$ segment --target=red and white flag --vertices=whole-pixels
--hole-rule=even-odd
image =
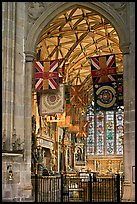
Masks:
[[[111,82],[116,81],[116,67],[115,56],[114,54],[112,55],[100,56],[96,57],[92,57],[90,58],[91,60],[91,71],[93,80],[93,84],[97,84],[107,82]]]
[[[34,61],[34,65],[36,69],[34,76],[35,82],[35,89],[36,91],[40,91],[52,89],[57,89],[59,84],[59,76],[58,67],[59,60],[55,59],[57,60],[36,60]]]

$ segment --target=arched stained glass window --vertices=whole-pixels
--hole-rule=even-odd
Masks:
[[[94,155],[104,155],[108,156],[115,155],[122,155],[123,153],[123,145],[122,143],[124,135],[124,108],[123,106],[119,107],[118,107],[116,111],[104,111],[94,112],[92,105],[90,105],[87,110],[88,131],[88,135],[86,143],[87,149],[87,156]]]

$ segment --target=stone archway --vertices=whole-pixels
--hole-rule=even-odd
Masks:
[[[57,2],[45,10],[42,14],[34,23],[29,33],[28,34],[27,39],[25,43],[26,67],[26,78],[25,76],[26,81],[25,85],[26,89],[25,102],[25,136],[26,138],[32,133],[30,132],[31,128],[31,112],[30,114],[31,106],[31,86],[32,72],[31,74],[32,66],[32,62],[34,58],[35,53],[35,49],[37,42],[42,30],[46,28],[46,27],[57,15],[65,10],[74,6],[75,5],[79,5],[89,9],[95,10],[101,14],[110,21],[115,28],[119,36],[120,42],[121,51],[124,53],[128,53],[129,47],[129,36],[127,33],[128,27],[124,24],[123,20],[116,10],[112,8],[109,4],[105,3],[97,2],[81,2],[77,3],[71,2]],[[127,84],[130,83],[129,74],[132,72],[128,70],[129,64],[132,60],[130,55],[124,55],[124,79],[128,79],[124,81],[124,93],[125,115],[125,133],[124,148],[125,152],[124,155],[125,177],[124,199],[134,199],[134,194],[131,194],[133,185],[132,186],[132,181],[131,168],[134,164],[134,157],[129,165],[127,160],[131,160],[130,159],[131,154],[127,154],[132,148],[128,142],[129,141],[130,131],[129,124],[133,121],[134,123],[134,115],[130,121],[130,112],[133,111],[134,113],[134,94],[129,91]],[[31,143],[26,142],[26,158],[30,159],[29,156]],[[134,144],[134,137],[132,137],[132,141]],[[129,95],[131,97],[129,100]],[[134,150],[131,152],[134,153]]]
[[[42,30],[45,29],[48,24],[59,14],[65,10],[77,5],[90,9],[94,10],[99,13],[103,15],[104,17],[108,19],[115,28],[116,29],[120,39],[120,45],[121,49],[123,52],[127,52],[128,51],[129,41],[129,37],[127,33],[126,32],[127,28],[125,24],[123,23],[123,19],[118,14],[115,10],[106,3],[96,2],[81,2],[77,3],[69,2],[59,2],[57,3],[42,13],[42,14],[35,22],[29,32],[27,38],[25,45],[25,52],[34,52],[36,44]]]

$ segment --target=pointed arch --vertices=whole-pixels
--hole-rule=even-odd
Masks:
[[[128,51],[129,41],[129,37],[126,31],[127,31],[127,25],[124,24],[123,20],[119,14],[111,7],[106,3],[104,2],[58,2],[48,9],[46,9],[43,13],[35,22],[29,32],[26,40],[25,47],[25,53],[34,53],[36,47],[37,41],[41,35],[41,33],[57,15],[61,14],[64,11],[69,9],[73,7],[73,8],[77,6],[81,6],[85,8],[94,10],[102,15],[109,20],[116,30],[118,34],[120,41],[120,45],[121,51],[126,52]]]

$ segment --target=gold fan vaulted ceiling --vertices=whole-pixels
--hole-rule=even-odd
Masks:
[[[62,59],[60,66],[65,68],[65,83],[69,83],[72,85],[87,84],[88,88],[90,83],[92,84],[91,76],[91,72],[90,57],[95,56],[107,55],[112,53],[116,54],[117,72],[123,72],[122,54],[117,54],[121,52],[119,46],[119,39],[117,34],[113,26],[109,22],[109,21],[99,14],[94,11],[88,10],[84,8],[79,7],[75,7],[67,11],[64,11],[60,16],[56,17],[42,33],[38,43],[36,51],[41,50],[41,60],[49,59],[50,60],[58,59]]]

